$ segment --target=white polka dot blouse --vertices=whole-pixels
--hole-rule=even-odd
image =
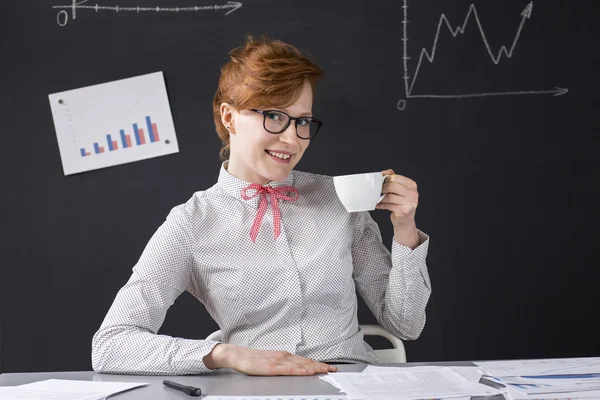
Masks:
[[[405,340],[418,338],[425,324],[425,310],[431,291],[426,262],[429,237],[419,230],[419,245],[413,250],[392,240],[391,254],[383,244],[378,226],[368,212],[348,213],[338,200],[331,177],[292,170],[285,181],[268,183],[269,188],[292,186],[299,192],[295,202],[277,198],[280,220],[276,238],[271,198],[254,239],[251,235],[262,196],[244,199],[241,193],[250,183],[235,178],[226,171],[224,163],[221,168],[217,183],[207,190],[197,192],[184,204],[174,207],[149,241],[126,284],[120,290],[92,342],[92,364],[95,371],[106,373],[168,375],[199,374],[209,372],[202,360],[219,342],[172,337],[158,334],[168,309],[182,292],[187,291],[200,301],[220,327],[224,342],[255,349],[281,350],[325,362],[377,362],[372,348],[365,342],[358,323],[356,291],[360,294],[381,325],[391,333]]]

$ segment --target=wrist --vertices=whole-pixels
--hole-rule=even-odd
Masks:
[[[231,361],[231,354],[235,352],[237,346],[229,344],[220,343],[213,347],[212,351],[203,358],[203,362],[207,368],[212,369],[227,368],[231,367],[230,359]]]
[[[404,226],[400,227],[394,226],[394,240],[398,243],[405,246],[409,247],[413,249],[417,247],[419,243],[419,237],[417,229],[415,224]]]

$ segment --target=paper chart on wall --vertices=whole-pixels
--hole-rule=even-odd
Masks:
[[[176,153],[179,149],[165,84],[162,71],[144,75],[57,93],[50,94],[49,98],[64,174],[68,175]]]

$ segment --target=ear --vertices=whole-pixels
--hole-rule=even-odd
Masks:
[[[228,103],[223,102],[220,106],[221,121],[225,127],[230,133],[235,133],[234,128],[235,126],[234,121],[237,114],[237,110],[233,106]]]

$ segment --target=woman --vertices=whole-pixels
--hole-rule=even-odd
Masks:
[[[172,209],[165,222],[150,239],[129,280],[119,292],[92,343],[92,365],[97,372],[143,374],[199,374],[225,366],[251,375],[306,375],[335,371],[334,362],[377,362],[372,350],[364,341],[357,319],[356,287],[383,328],[404,339],[417,339],[423,327],[430,287],[426,264],[428,236],[417,230],[414,220],[418,196],[415,182],[388,169],[382,173],[390,175],[382,191],[387,194],[377,208],[390,210],[394,233],[391,255],[382,243],[378,227],[367,212],[347,213],[337,198],[332,178],[293,170],[323,123],[312,116],[313,90],[323,71],[294,47],[277,40],[248,38],[245,45],[230,52],[231,59],[223,66],[213,106],[217,132],[223,143],[223,162],[216,185],[194,194],[189,201]],[[188,291],[203,303],[223,332],[223,343],[156,335],[170,306],[183,291]]]

